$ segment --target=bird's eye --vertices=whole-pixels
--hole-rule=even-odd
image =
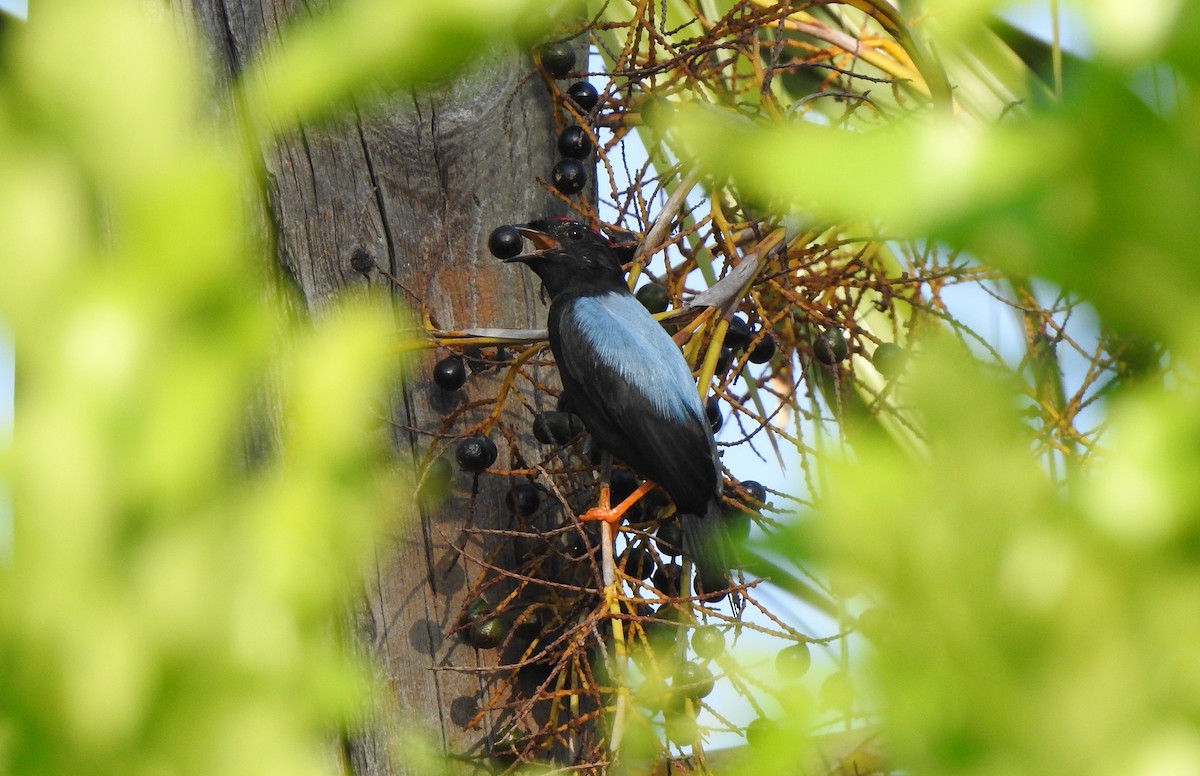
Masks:
[[[574,240],[580,240],[583,236],[583,231],[581,227],[577,225],[573,225],[567,229],[567,238]]]

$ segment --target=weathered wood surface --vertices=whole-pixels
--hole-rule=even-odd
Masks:
[[[403,308],[420,299],[440,328],[544,326],[545,314],[532,273],[495,261],[484,247],[491,228],[563,209],[535,183],[555,164],[552,104],[540,78],[527,78],[532,68],[528,52],[499,48],[482,53],[476,66],[440,92],[388,94],[384,109],[347,111],[320,126],[302,128],[265,153],[271,219],[275,221],[278,265],[300,290],[310,312],[347,289],[367,284],[370,292],[395,296],[398,327],[407,321]],[[458,551],[480,554],[479,543],[462,532],[468,520],[476,527],[506,526],[501,478],[482,476],[472,501],[472,477],[456,471],[452,496],[441,508],[416,515],[379,549],[375,580],[358,619],[359,634],[376,658],[392,696],[381,700],[407,727],[420,726],[448,753],[472,755],[484,751],[486,730],[463,729],[489,691],[484,674],[439,670],[449,666],[482,666],[494,658],[444,634],[453,627],[467,589],[481,570]],[[218,79],[231,79],[294,12],[308,13],[307,6],[290,0],[193,0],[198,26],[216,62]],[[410,430],[437,431],[448,408],[495,392],[496,375],[472,375],[462,396],[448,398],[428,381],[436,353],[429,352],[414,359],[410,376],[396,391],[393,413],[397,453],[407,464],[420,461],[431,444],[450,445]],[[383,752],[383,736],[366,731],[348,747],[356,773],[394,773]],[[364,275],[351,268],[351,257],[362,251],[399,280],[408,293],[398,291],[377,270]],[[498,438],[501,466],[509,460],[504,440]]]

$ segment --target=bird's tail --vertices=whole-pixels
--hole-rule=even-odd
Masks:
[[[711,593],[729,588],[729,570],[732,564],[733,552],[717,500],[709,502],[705,515],[686,514],[681,516],[684,554],[693,562],[697,572],[698,592]]]

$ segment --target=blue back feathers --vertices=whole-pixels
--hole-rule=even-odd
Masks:
[[[661,415],[681,423],[699,422],[707,423],[691,371],[677,345],[661,326],[630,293],[609,292],[595,296],[582,296],[575,298],[567,314],[581,333],[593,346],[598,357],[610,368],[618,372],[648,400]]]

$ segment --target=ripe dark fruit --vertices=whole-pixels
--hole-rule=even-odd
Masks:
[[[455,453],[458,464],[462,470],[470,472],[481,472],[493,464],[497,458],[497,447],[489,438],[482,436],[472,436],[462,439],[457,445]]]
[[[744,348],[748,345],[752,335],[751,329],[744,317],[737,315],[730,320],[724,341],[725,346],[736,350]]]
[[[749,501],[748,505],[756,508],[765,503],[767,496],[766,488],[759,482],[752,480],[747,480],[740,483],[740,487],[745,493]]]
[[[496,647],[502,642],[505,635],[503,624],[499,618],[492,617],[474,621],[468,630],[468,641],[475,647],[481,649],[490,649]]]
[[[814,340],[813,345],[814,354],[818,361],[827,365],[833,365],[845,359],[849,353],[849,347],[842,330],[837,327],[830,327]]]
[[[535,416],[533,424],[533,433],[536,439],[544,444],[555,444],[560,445],[569,442],[574,436],[571,431],[571,422],[570,417],[567,413],[555,411],[546,411]]]
[[[775,355],[777,348],[777,344],[773,336],[768,333],[752,348],[749,354],[749,361],[753,363],[760,364],[769,362]]]
[[[666,596],[671,597],[678,596],[681,591],[682,581],[682,567],[677,563],[662,564],[654,572],[651,579],[652,583],[657,590]]]
[[[776,667],[780,674],[785,676],[798,677],[804,675],[811,665],[811,656],[808,644],[804,643],[798,643],[780,650],[776,657]]]
[[[596,523],[592,522],[585,525],[582,530],[582,534],[579,530],[572,529],[559,534],[562,548],[567,557],[574,560],[578,560],[587,554],[590,548],[598,544],[599,540],[599,530]]]
[[[467,375],[465,364],[461,357],[455,355],[442,359],[436,363],[433,370],[433,380],[438,387],[446,391],[456,391],[464,385]]]
[[[489,363],[485,358],[481,349],[477,347],[471,347],[463,350],[464,359],[471,373],[475,374],[485,370],[489,367]]]
[[[712,659],[723,653],[725,649],[725,642],[723,634],[719,628],[712,625],[698,627],[692,634],[691,642],[693,650],[699,658]]]
[[[890,342],[880,344],[875,350],[871,358],[873,364],[878,372],[885,377],[889,378],[894,377],[902,371],[907,357],[907,352],[900,346]]]
[[[595,107],[598,102],[598,90],[590,83],[585,81],[581,81],[573,84],[568,88],[567,93],[569,97],[578,107],[582,112],[589,112]]]
[[[718,375],[726,373],[732,365],[733,359],[733,349],[728,347],[724,347],[720,354],[715,367],[715,371]]]
[[[644,579],[650,576],[654,568],[654,555],[643,543],[627,547],[621,555],[619,563],[626,575],[639,579]]]
[[[655,542],[659,552],[668,557],[676,557],[681,554],[682,538],[682,528],[677,519],[660,524],[656,532]]]
[[[723,417],[716,397],[708,397],[705,404],[705,408],[707,419],[711,428],[714,433],[718,431],[723,425]]]
[[[651,313],[659,313],[663,312],[668,308],[669,302],[669,297],[666,288],[653,282],[643,286],[636,291],[635,296],[640,303]]]
[[[520,254],[523,246],[523,239],[514,225],[503,225],[494,229],[491,233],[488,240],[488,249],[496,258],[505,259],[512,258]]]
[[[549,74],[555,77],[561,77],[572,71],[575,65],[576,57],[574,49],[565,42],[556,42],[542,45],[539,49],[539,58],[543,69]]]
[[[694,699],[702,699],[712,692],[715,682],[712,672],[704,665],[693,662],[685,662],[680,667],[673,678],[673,688],[686,697]]]
[[[594,145],[591,138],[581,126],[569,126],[558,136],[557,147],[560,154],[564,157],[583,160],[589,156],[593,149]]]
[[[511,488],[506,497],[506,504],[510,513],[523,517],[531,516],[536,512],[540,504],[541,492],[537,487],[527,483],[518,483]]]
[[[586,166],[577,159],[567,158],[559,161],[552,170],[552,181],[555,188],[565,195],[574,195],[583,190],[587,181],[587,173]]]

